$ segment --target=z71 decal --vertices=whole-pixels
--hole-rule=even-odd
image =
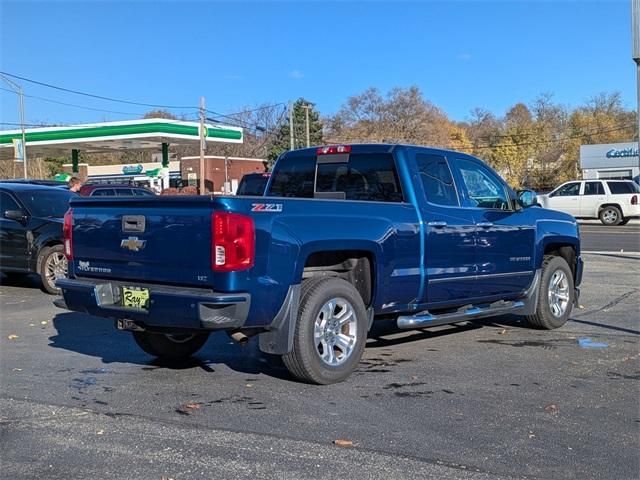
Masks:
[[[283,204],[274,204],[254,203],[256,204],[252,204],[252,208],[251,211],[256,212],[282,212],[283,208]]]

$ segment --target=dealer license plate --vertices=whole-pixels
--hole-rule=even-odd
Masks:
[[[149,298],[150,298],[149,290],[145,288],[129,287],[122,287],[122,303],[123,307],[129,308],[144,309],[148,309]]]

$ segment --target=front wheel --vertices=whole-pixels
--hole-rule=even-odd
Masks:
[[[209,333],[184,334],[167,334],[144,331],[133,331],[133,337],[138,346],[147,353],[158,358],[169,361],[178,361],[189,357],[198,351],[204,345],[208,338]]]
[[[527,317],[528,322],[534,327],[544,329],[554,329],[563,326],[569,318],[575,298],[573,275],[565,259],[558,256],[546,255],[542,267],[542,277],[540,283],[536,313]]]
[[[301,299],[294,333],[293,350],[283,356],[283,362],[290,372],[298,379],[306,382],[320,384],[330,384],[343,381],[355,370],[361,358],[365,346],[367,333],[367,319],[365,306],[359,293],[351,283],[337,277],[326,277],[318,279],[308,279],[302,284]]]
[[[62,278],[66,278],[68,274],[68,265],[67,260],[64,254],[62,245],[55,245],[53,246],[44,248],[39,255],[39,271],[43,289],[50,294],[59,294],[60,290],[55,285],[56,280]]]
[[[620,224],[623,219],[621,212],[619,208],[615,206],[605,206],[600,212],[599,217],[601,221],[604,225],[610,226],[614,226]]]

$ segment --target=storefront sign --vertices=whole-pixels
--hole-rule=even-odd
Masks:
[[[626,148],[624,149],[611,149],[606,152],[606,157],[609,158],[632,157],[636,157],[640,154],[638,148]]]
[[[144,169],[143,165],[139,164],[137,165],[127,165],[123,166],[122,170],[123,174],[138,174],[142,173]]]

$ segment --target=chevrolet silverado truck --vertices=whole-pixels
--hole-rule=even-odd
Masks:
[[[261,351],[280,356],[293,377],[310,383],[327,384],[345,380],[356,367],[362,355],[369,329],[375,319],[395,318],[400,329],[415,329],[505,314],[523,314],[534,328],[553,329],[565,324],[577,299],[583,269],[578,226],[571,215],[540,208],[532,191],[514,192],[485,162],[463,153],[416,146],[377,145],[338,145],[289,151],[278,158],[263,197],[199,196],[73,199],[64,221],[64,250],[68,260],[70,278],[57,281],[63,296],[57,306],[115,320],[117,328],[130,331],[143,351],[166,360],[178,360],[198,352],[212,332],[223,330],[240,343],[257,334]]]

